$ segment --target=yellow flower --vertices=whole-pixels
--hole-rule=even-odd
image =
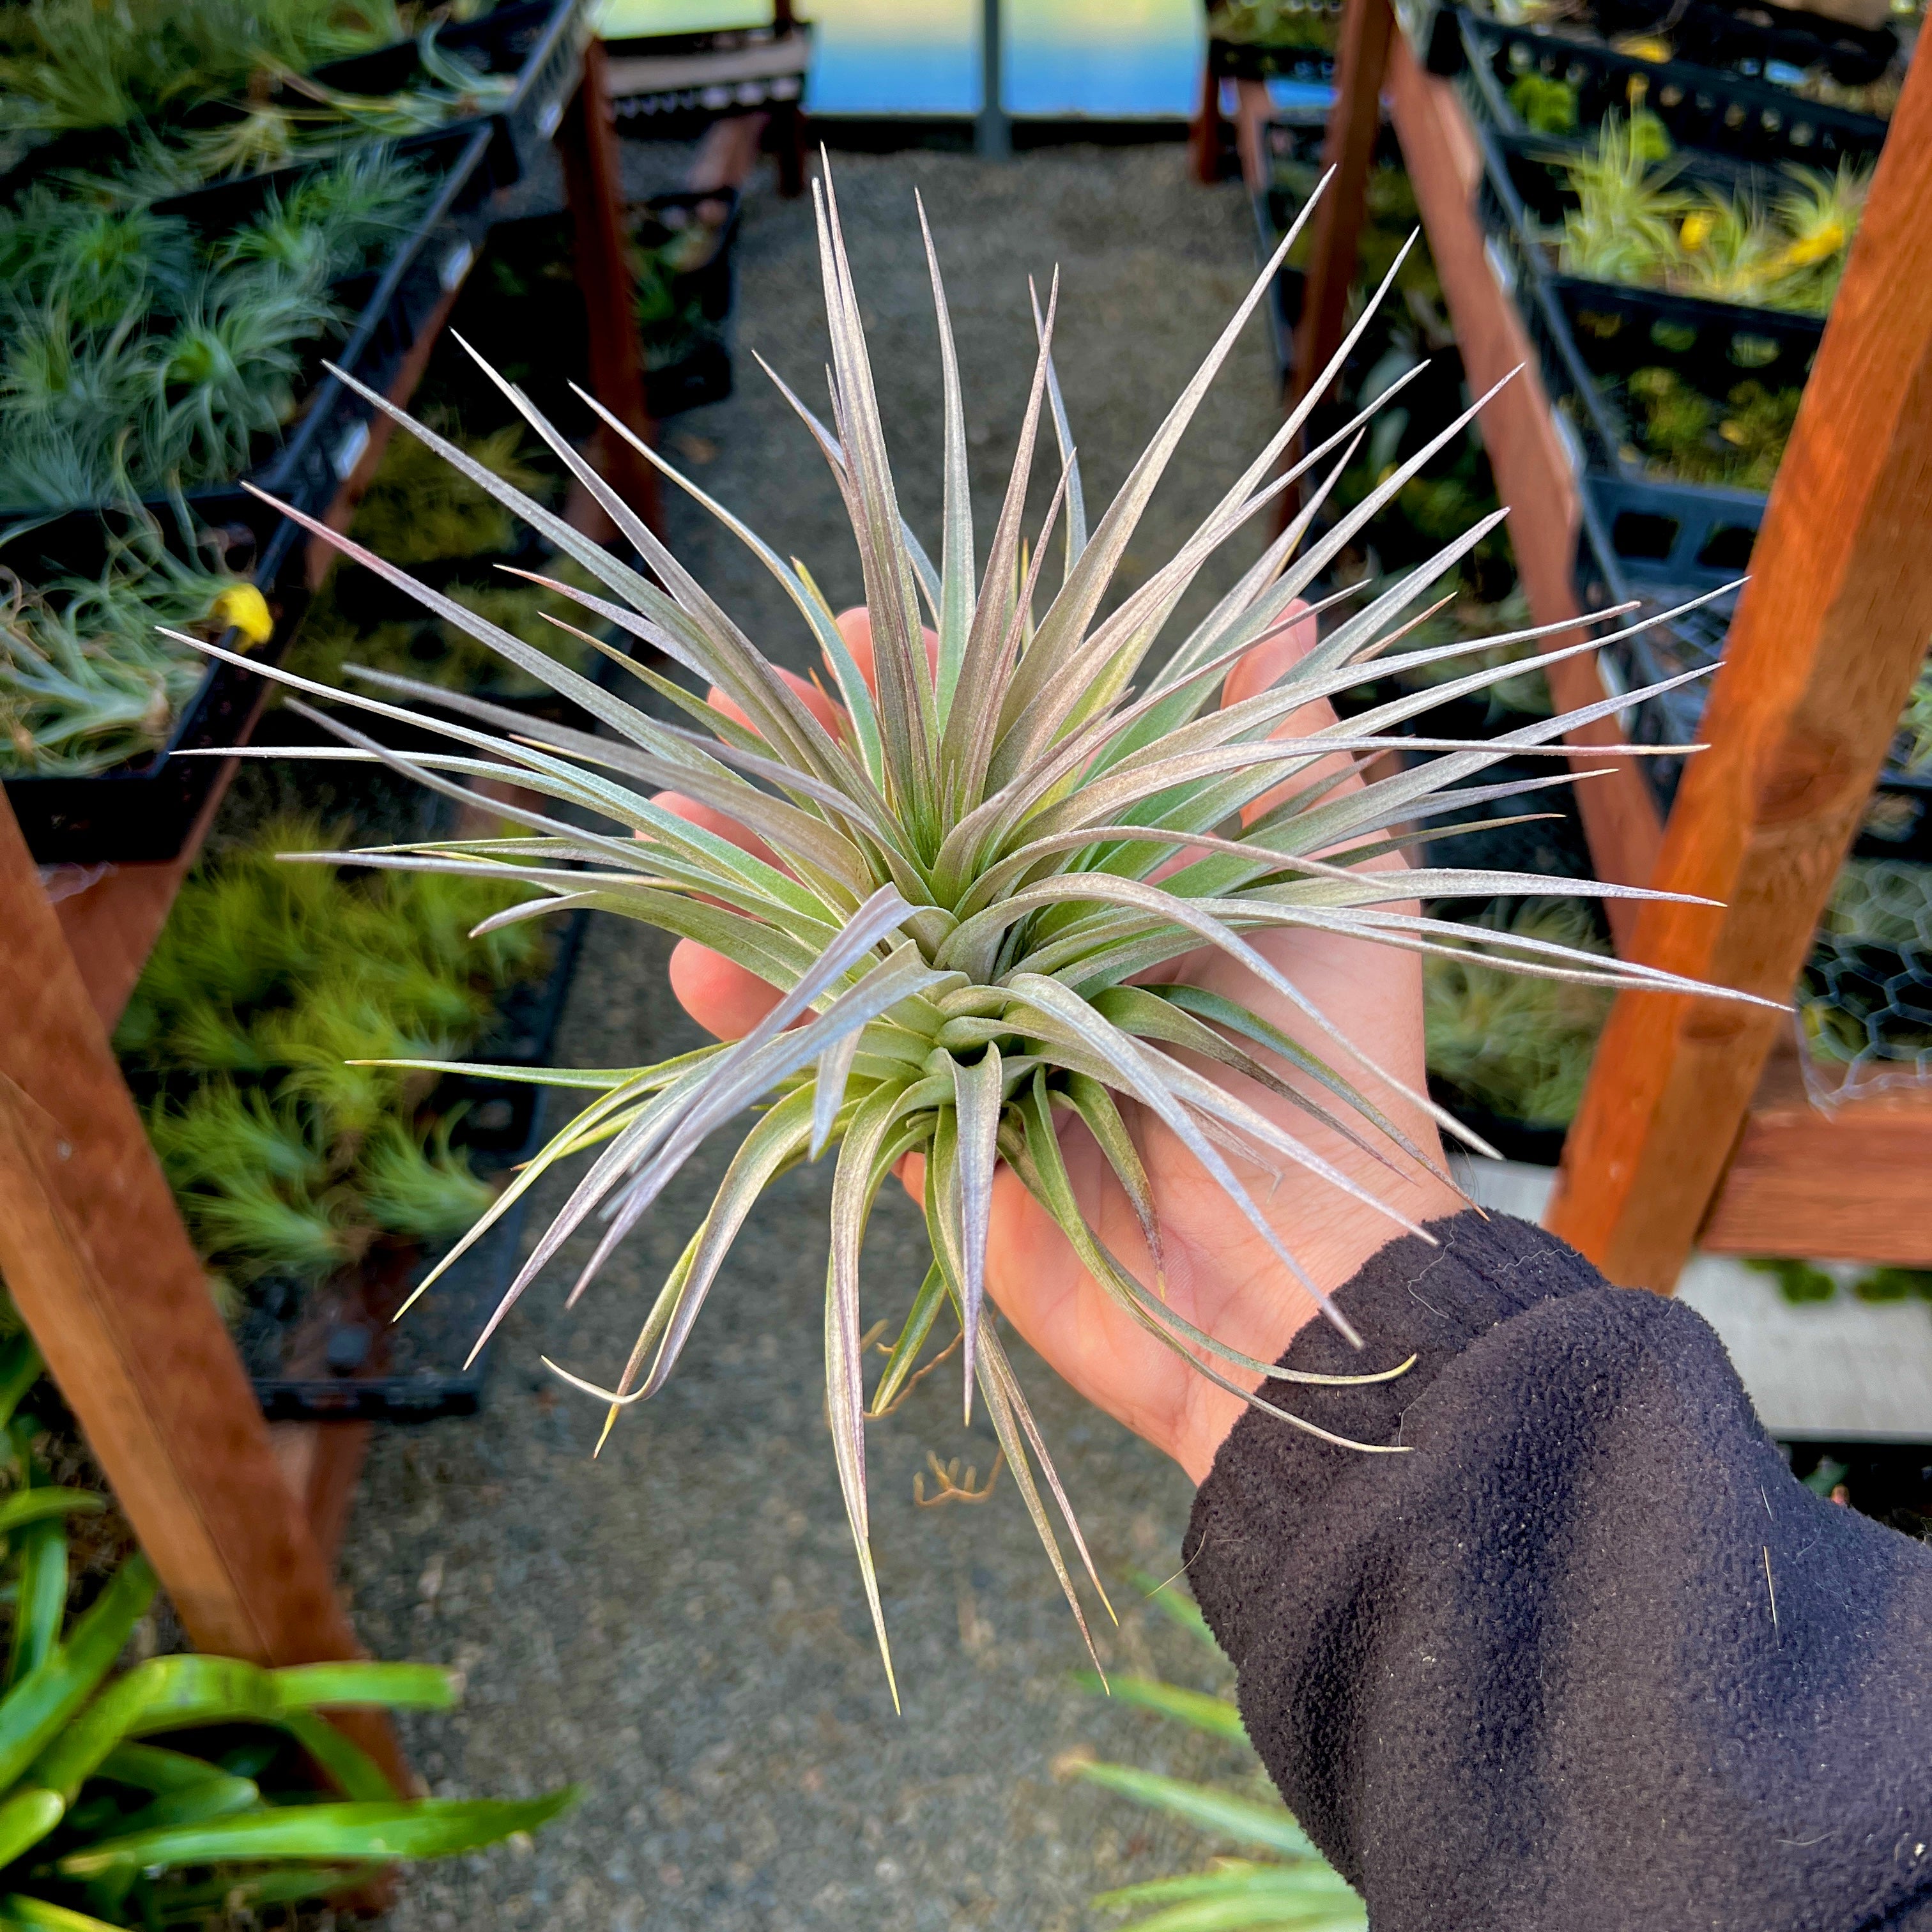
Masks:
[[[250,646],[258,646],[268,641],[274,633],[274,620],[262,592],[253,584],[239,583],[226,588],[216,597],[208,614],[225,627],[238,628]]]
[[[1688,215],[1681,224],[1678,238],[1682,246],[1688,252],[1694,252],[1701,248],[1710,236],[1714,225],[1714,217],[1709,213],[1699,212]]]
[[[1846,243],[1846,231],[1841,222],[1832,221],[1793,243],[1784,254],[1784,262],[1792,267],[1810,266],[1841,252]]]

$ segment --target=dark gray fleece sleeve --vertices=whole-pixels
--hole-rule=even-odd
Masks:
[[[1932,1549],[1816,1496],[1790,1476],[1708,1325],[1681,1304],[1611,1286],[1561,1240],[1520,1221],[1465,1213],[1382,1250],[1337,1297],[1369,1344],[1359,1355],[1319,1321],[1296,1339],[1283,1366],[1345,1373],[1419,1358],[1406,1376],[1376,1388],[1317,1389],[1274,1383],[1285,1406],[1340,1435],[1410,1452],[1389,1456],[1334,1448],[1252,1410],[1232,1432],[1198,1496],[1186,1540],[1189,1574],[1208,1620],[1234,1664],[1247,1732],[1304,1828],[1366,1899],[1376,1932],[1854,1932],[1854,1928],[1932,1928]]]

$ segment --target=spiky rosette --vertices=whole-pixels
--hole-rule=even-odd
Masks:
[[[981,567],[969,509],[963,403],[940,276],[928,232],[944,382],[944,517],[937,566],[899,515],[835,201],[825,188],[817,207],[833,364],[829,428],[786,391],[843,492],[860,553],[874,659],[868,681],[811,578],[680,477],[779,581],[817,644],[844,712],[830,728],[634,513],[512,386],[498,386],[655,572],[629,567],[451,443],[391,409],[405,428],[580,563],[609,594],[554,588],[718,690],[727,710],[619,657],[688,722],[665,724],[306,518],[298,520],[596,717],[594,736],[383,674],[368,682],[458,714],[448,722],[373,698],[349,702],[441,730],[449,754],[402,758],[339,724],[348,757],[379,758],[458,797],[477,779],[505,781],[609,830],[505,806],[522,836],[382,848],[356,862],[521,880],[537,896],[490,924],[589,906],[700,941],[781,991],[750,1033],[648,1068],[528,1076],[595,1096],[500,1198],[470,1240],[568,1156],[595,1155],[514,1282],[490,1328],[593,1215],[603,1228],[578,1285],[588,1282],[708,1135],[754,1103],[764,1107],[655,1303],[614,1387],[576,1382],[619,1411],[662,1388],[754,1201],[784,1169],[837,1147],[825,1312],[828,1408],[839,1476],[882,1652],[886,1642],[868,1536],[859,1257],[874,1196],[901,1156],[922,1154],[932,1259],[872,1397],[874,1414],[892,1402],[945,1313],[961,1328],[968,1413],[976,1388],[1076,1616],[1080,1606],[1034,1470],[1052,1491],[1090,1577],[1093,1567],[982,1299],[994,1168],[1007,1162],[1118,1306],[1225,1387],[1310,1379],[1251,1358],[1190,1325],[1162,1295],[1160,1222],[1129,1124],[1136,1109],[1166,1125],[1279,1259],[1328,1306],[1242,1174],[1312,1172],[1402,1228],[1408,1221],[1201,1065],[1226,1068],[1407,1174],[1434,1169],[1389,1111],[1408,1107],[1471,1138],[1352,1042],[1246,935],[1293,930],[1368,940],[1613,986],[1689,988],[1672,976],[1523,936],[1455,926],[1403,907],[1417,898],[1620,893],[1618,886],[1472,870],[1375,868],[1414,824],[1523,788],[1468,783],[1502,758],[1545,751],[1607,704],[1474,744],[1398,734],[1414,713],[1595,646],[1582,643],[1486,667],[1317,731],[1274,736],[1301,707],[1360,683],[1367,659],[1399,672],[1543,633],[1402,651],[1403,615],[1496,524],[1492,517],[1346,616],[1267,691],[1216,709],[1227,670],[1285,623],[1348,542],[1438,450],[1466,432],[1473,409],[1317,536],[1316,515],[1346,460],[1360,419],[1274,474],[1303,430],[1306,405],[1270,437],[1173,560],[1102,616],[1101,607],[1152,490],[1282,255],[1264,271],[1099,522],[1090,530],[1051,351],[1055,298],[1035,314],[1040,352],[1004,505]],[[1089,1128],[1136,1213],[1152,1264],[1144,1281],[1082,1219],[1053,1126],[1070,1110]],[[1295,478],[1307,477],[1304,507],[1211,613],[1156,662],[1168,618],[1204,562]],[[1318,1052],[1242,1004],[1192,985],[1145,982],[1162,963],[1203,945],[1233,957],[1304,1021]],[[1044,416],[1059,444],[1059,488],[1028,554],[1021,520]],[[748,851],[653,801],[664,789],[728,815],[760,844]],[[1342,782],[1393,748],[1408,760],[1359,784]],[[619,421],[599,408],[608,428],[675,476]],[[1059,556],[1058,587],[1038,610],[1049,549]]]

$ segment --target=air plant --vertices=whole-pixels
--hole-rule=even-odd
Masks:
[[[342,317],[328,295],[329,282],[361,266],[415,215],[428,189],[419,170],[379,152],[309,177],[230,236],[197,248],[184,224],[118,199],[104,178],[76,178],[61,196],[38,187],[0,221],[0,267],[11,269],[0,298],[0,502],[36,509],[145,496],[232,477],[290,414],[306,346],[338,328]]]
[[[1480,953],[1446,951],[1425,962],[1424,981],[1427,1060],[1431,1073],[1492,1114],[1537,1129],[1567,1128],[1580,1102],[1597,1040],[1608,1012],[1610,996],[1604,987],[1500,971]],[[1489,909],[1471,922],[1504,938],[1554,944],[1571,955],[1604,954],[1608,950],[1584,905],[1561,898]]]
[[[1900,720],[1900,760],[1907,771],[1918,774],[1932,766],[1932,664],[1922,668]]]
[[[1338,44],[1340,8],[1325,0],[1220,0],[1209,10],[1208,31],[1211,38],[1238,44],[1275,47],[1332,49]]]
[[[207,622],[215,630],[226,628],[229,596],[238,586],[232,575],[184,562],[171,555],[153,524],[143,521],[115,544],[98,578],[62,577],[35,590],[10,572],[0,569],[0,769],[24,775],[71,775],[101,770],[153,750],[164,743],[181,708],[202,682],[206,668],[196,653],[162,636],[158,626]]]
[[[1658,166],[1670,153],[1666,136],[1659,152],[1657,137],[1662,124],[1640,108],[1626,120],[1612,110],[1604,116],[1593,148],[1567,165],[1567,176],[1578,206],[1564,215],[1558,258],[1562,272],[1598,280],[1642,283],[1653,279],[1678,254],[1676,224],[1686,212],[1684,196],[1670,186],[1672,170]]]
[[[320,870],[277,865],[277,850],[334,848],[318,826],[290,820],[190,875],[116,1036],[138,1083],[156,1088],[146,1118],[150,1136],[200,1254],[236,1280],[325,1276],[362,1254],[378,1236],[409,1241],[448,1238],[488,1207],[493,1191],[450,1143],[455,1116],[416,1119],[426,1080],[388,1064],[355,1064],[446,1055],[478,1036],[488,1018],[490,989],[530,970],[542,947],[538,928],[516,925],[472,944],[469,929],[514,901],[514,892],[485,880],[386,873],[355,885]]]
[[[1728,407],[1717,404],[1670,368],[1657,364],[1634,370],[1624,386],[1637,445],[1654,470],[1685,482],[1768,491],[1792,434],[1802,392],[1794,387],[1772,392],[1754,380],[1739,383],[1729,391]]]
[[[778,988],[778,1003],[750,1033],[646,1068],[513,1074],[576,1089],[589,1103],[519,1174],[452,1258],[568,1156],[598,1152],[485,1328],[486,1337],[573,1234],[604,1211],[586,1285],[711,1131],[767,1100],[610,1387],[566,1376],[616,1414],[664,1385],[746,1215],[774,1175],[836,1144],[826,1304],[826,1414],[862,1577],[890,1675],[866,1504],[859,1250],[877,1192],[903,1154],[922,1154],[932,1264],[915,1288],[872,1406],[886,1407],[948,1310],[962,1333],[965,1402],[978,1391],[1070,1603],[1081,1606],[1033,1471],[1036,1456],[1084,1562],[1084,1548],[983,1297],[992,1182],[1004,1160],[1120,1310],[1228,1389],[1300,1380],[1190,1325],[1164,1299],[1162,1231],[1129,1123],[1141,1112],[1163,1124],[1345,1334],[1357,1338],[1250,1190],[1252,1177],[1302,1169],[1402,1230],[1409,1220],[1196,1062],[1227,1068],[1411,1174],[1436,1166],[1386,1110],[1404,1103],[1461,1131],[1340,1032],[1248,935],[1320,932],[1430,954],[1469,946],[1502,965],[1608,987],[1689,988],[1657,969],[1404,910],[1401,901],[1504,894],[1629,896],[1636,888],[1454,869],[1363,870],[1426,820],[1494,795],[1473,779],[1504,758],[1557,752],[1564,733],[1634,701],[1629,695],[1472,744],[1398,732],[1435,703],[1597,646],[1579,642],[1287,738],[1269,735],[1311,701],[1358,686],[1378,655],[1388,670],[1512,640],[1402,650],[1404,614],[1501,520],[1483,520],[1330,632],[1265,692],[1216,710],[1222,676],[1254,644],[1299,619],[1297,602],[1366,522],[1474,417],[1480,400],[1329,529],[1311,535],[1361,417],[1274,474],[1367,322],[1358,322],[1331,364],[1172,560],[1102,610],[1150,494],[1294,236],[1286,237],[1105,513],[1092,528],[1051,351],[1058,290],[1048,296],[1018,449],[981,573],[968,504],[964,403],[938,261],[928,236],[944,378],[942,535],[936,563],[901,518],[835,200],[821,184],[817,205],[832,361],[830,428],[791,398],[844,495],[857,538],[875,656],[875,691],[810,579],[635,437],[629,439],[744,542],[785,592],[819,650],[844,714],[831,728],[565,436],[508,383],[508,400],[638,550],[646,576],[353,380],[350,386],[536,527],[604,587],[573,601],[719,690],[722,710],[641,664],[631,669],[686,722],[662,723],[340,536],[338,548],[597,717],[596,737],[387,674],[366,680],[397,698],[447,705],[451,754],[400,755],[338,724],[352,747],[454,796],[489,776],[568,808],[504,808],[512,837],[416,842],[352,856],[358,865],[432,871],[535,889],[502,922],[590,906],[703,942]],[[1087,1124],[1138,1214],[1148,1258],[1136,1268],[1082,1220],[1058,1147],[1056,1112]],[[1169,640],[1167,620],[1205,561],[1294,479],[1306,479],[1304,507],[1190,634]],[[1193,982],[1174,962],[1200,947],[1238,962],[1312,1031],[1304,1044],[1240,1000]],[[1023,545],[1022,516],[1044,412],[1060,446],[1060,482],[1043,524]],[[748,851],[655,802],[670,787],[738,821],[764,848]],[[1391,749],[1412,761],[1345,790],[1340,778]],[[424,724],[433,715],[374,697],[346,698],[365,712]],[[1250,1400],[1289,1426],[1310,1430],[1274,1388]],[[1040,606],[1048,556],[1060,557],[1059,587]],[[280,672],[300,692],[346,697]]]
[[[380,1125],[362,1156],[360,1172],[362,1196],[371,1216],[387,1232],[431,1241],[452,1240],[465,1232],[494,1202],[494,1190],[472,1170],[464,1154],[449,1144],[454,1121],[446,1118],[432,1129],[427,1139],[418,1137],[392,1118]]]
[[[1577,205],[1565,215],[1558,251],[1562,272],[1592,279],[1658,288],[1720,302],[1822,314],[1831,307],[1869,186],[1870,170],[1844,161],[1834,176],[1792,165],[1784,170],[1791,184],[1767,211],[1755,195],[1705,187],[1692,194],[1671,188],[1670,145],[1656,118],[1639,107],[1624,124],[1614,112],[1606,114],[1592,148],[1562,165]]]
[[[302,366],[298,346],[339,320],[339,314],[308,279],[233,269],[212,277],[190,295],[175,329],[161,345],[159,383],[164,408],[160,437],[170,472],[198,477],[232,475],[246,467],[256,438],[275,431],[294,410],[293,382]]]
[[[1406,688],[1423,690],[1454,680],[1473,668],[1501,669],[1535,655],[1535,640],[1522,634],[1530,620],[1527,592],[1516,583],[1496,604],[1483,603],[1460,572],[1446,575],[1426,592],[1424,600],[1432,613],[1412,626],[1406,637],[1412,650],[1462,640],[1484,640],[1484,646],[1465,658],[1421,664],[1400,680]],[[1553,708],[1546,682],[1538,670],[1499,679],[1484,693],[1493,716],[1510,712],[1528,716],[1547,716]],[[1516,642],[1492,646],[1485,641],[1500,633],[1515,634]],[[1376,580],[1370,594],[1394,583],[1387,577]]]
[[[1520,74],[1508,88],[1508,104],[1532,132],[1550,135],[1565,135],[1576,133],[1579,122],[1578,91],[1568,82],[1532,70]]]
[[[488,491],[408,438],[393,439],[357,511],[351,530],[357,539],[398,562],[421,563],[510,551],[516,544],[516,521],[512,513]],[[547,494],[549,480],[529,460],[521,425],[511,424],[484,436],[465,438],[446,422],[440,422],[470,459],[489,473],[533,496]]]
[[[1790,272],[1782,238],[1772,227],[1764,212],[1749,196],[1721,193],[1706,187],[1696,196],[1678,227],[1678,258],[1666,266],[1666,280],[1672,288],[1704,299],[1762,307],[1773,300]]]
[[[308,172],[285,193],[270,193],[260,214],[217,248],[214,260],[220,268],[251,262],[268,262],[298,279],[321,285],[360,268],[373,252],[392,245],[406,230],[423,200],[424,184],[419,172],[378,148],[350,156],[335,166]]]
[[[1778,218],[1788,240],[1784,260],[1796,284],[1792,303],[1822,314],[1830,308],[1868,196],[1874,165],[1845,159],[1832,175],[1797,166],[1786,169],[1793,185],[1780,196],[1776,206]]]
[[[44,182],[36,182],[10,208],[0,213],[0,278],[16,304],[58,308],[77,329],[110,327],[158,294],[183,290],[194,273],[194,237],[187,222],[84,193],[62,195]]]
[[[0,129],[46,133],[122,128],[182,105],[196,104],[291,68],[298,69],[393,43],[407,32],[400,11],[386,3],[342,4],[340,0],[121,0],[110,8],[86,0],[32,0],[9,8],[0,22]]]

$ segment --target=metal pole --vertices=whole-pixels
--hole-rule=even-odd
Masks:
[[[988,158],[1006,158],[1012,152],[1010,120],[1004,108],[1001,76],[1001,36],[999,0],[982,0],[982,104],[976,123],[975,146],[977,154]]]

